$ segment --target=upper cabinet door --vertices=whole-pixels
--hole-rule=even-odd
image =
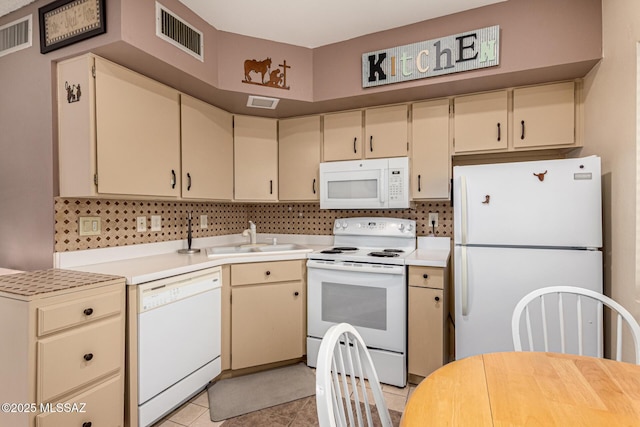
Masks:
[[[443,99],[412,104],[412,162],[410,171],[411,175],[411,195],[413,199],[449,199],[450,195],[451,161],[449,150],[449,99]]]
[[[508,118],[508,95],[506,90],[459,97],[454,98],[454,152],[458,153],[494,150],[507,150],[508,144],[507,122]]]
[[[95,63],[97,167],[98,193],[150,196],[167,196],[178,197],[180,193],[179,175],[180,143],[180,115],[179,94],[176,90],[117,65],[96,57]]]
[[[375,158],[400,157],[408,155],[408,120],[407,105],[396,105],[393,106],[369,109],[365,110],[365,158]]]
[[[232,200],[233,196],[233,118],[232,114],[182,93],[181,98],[182,171],[182,198],[219,200]]]
[[[279,199],[295,201],[312,200],[319,200],[319,171],[321,138],[320,125],[320,116],[313,116],[283,120],[279,120]]]
[[[245,116],[234,116],[234,160],[235,200],[258,201],[276,201],[278,197],[278,157],[277,120],[268,118]]]
[[[513,90],[514,148],[520,148],[565,145],[571,145],[575,143],[575,89],[573,81],[518,89]]]
[[[328,114],[324,116],[323,161],[356,160],[363,158],[362,148],[363,124],[362,110]]]

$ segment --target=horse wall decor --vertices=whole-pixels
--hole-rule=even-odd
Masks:
[[[267,57],[266,59],[260,61],[253,59],[244,61],[244,78],[243,83],[259,85],[289,90],[286,80],[287,78],[287,69],[291,68],[291,66],[287,65],[285,59],[282,64],[278,64],[278,67],[282,67],[282,69],[278,68],[271,70],[272,62],[271,58]],[[261,79],[260,81],[253,81],[251,77],[252,72],[260,75]],[[264,79],[266,75],[267,80]]]

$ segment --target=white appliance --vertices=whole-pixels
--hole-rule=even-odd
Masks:
[[[387,218],[348,218],[335,220],[334,229],[334,248],[314,252],[308,255],[307,270],[308,303],[307,312],[307,364],[315,368],[321,339],[331,326],[343,322],[352,324],[362,336],[370,352],[378,375],[381,382],[401,387],[405,387],[407,378],[406,361],[407,287],[405,258],[416,249],[415,221],[411,220]]]
[[[202,389],[221,372],[221,268],[214,268],[138,285],[138,421],[140,427],[148,426],[181,404]]]
[[[331,162],[320,163],[320,209],[366,209],[389,208],[409,208],[409,163],[407,157]]]
[[[600,157],[593,156],[585,158],[454,167],[454,229],[455,335],[456,359],[483,353],[513,350],[511,319],[515,305],[524,295],[537,288],[558,285],[576,286],[602,292],[602,255],[598,248],[602,247],[601,186]],[[585,354],[596,353],[597,336],[596,329],[598,312],[594,307],[585,310],[583,328],[588,336],[585,342]],[[566,352],[577,352],[577,342],[571,342]],[[570,325],[567,333],[572,332],[579,325]],[[539,342],[540,334],[534,335],[534,342]],[[560,351],[552,347],[550,351]]]

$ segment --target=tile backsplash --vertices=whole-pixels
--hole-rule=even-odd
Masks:
[[[276,203],[252,204],[179,201],[118,200],[108,199],[75,199],[57,197],[55,201],[55,252],[61,252],[187,239],[187,212],[192,212],[192,230],[194,238],[241,233],[248,225],[249,219],[256,223],[258,233],[285,234],[331,235],[334,219],[343,217],[372,216],[396,217],[417,220],[417,236],[426,236],[432,231],[428,223],[428,212],[438,212],[438,226],[435,231],[435,235],[452,237],[453,211],[449,201],[431,202],[413,202],[411,208],[399,210],[321,210],[318,203]],[[78,232],[78,222],[80,216],[100,216],[102,232],[97,236],[80,236]],[[150,231],[151,215],[161,215],[162,226],[160,231]],[[136,219],[139,215],[147,218],[147,232],[136,232]],[[200,229],[200,215],[207,215],[207,229]]]

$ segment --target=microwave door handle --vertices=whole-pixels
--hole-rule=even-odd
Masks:
[[[386,198],[388,189],[387,169],[382,169],[381,171],[381,175],[379,183],[379,198],[381,206],[384,206],[386,202]]]

